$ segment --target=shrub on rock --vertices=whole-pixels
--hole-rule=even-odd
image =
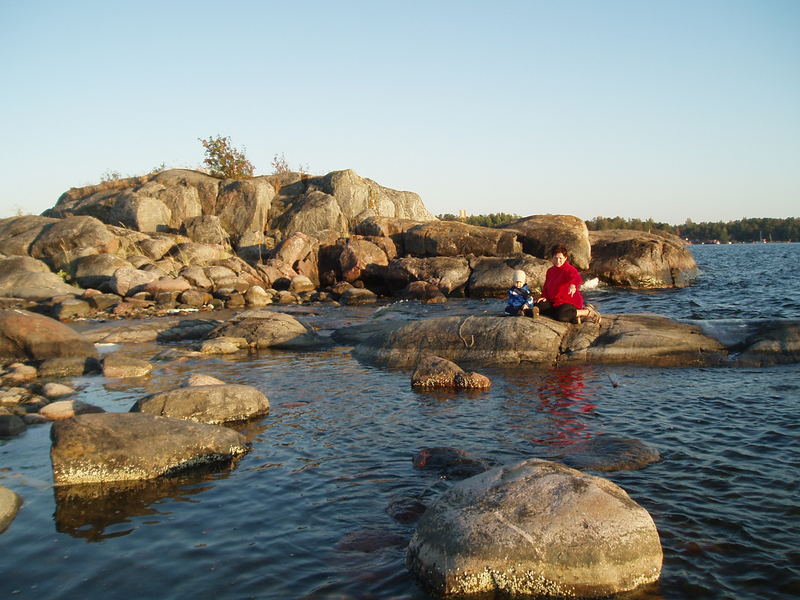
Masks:
[[[531,459],[516,464],[496,468],[458,483],[445,493],[422,515],[408,549],[407,566],[427,587],[444,596],[471,595],[600,597],[631,590],[657,580],[661,571],[662,551],[656,527],[647,511],[631,499],[620,487],[606,479],[590,476],[553,462]]]

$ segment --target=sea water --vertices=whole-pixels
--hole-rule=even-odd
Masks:
[[[477,369],[492,378],[493,388],[483,393],[418,393],[409,388],[410,371],[377,368],[354,361],[346,346],[299,354],[274,351],[198,360],[193,358],[159,361],[151,377],[128,382],[95,376],[72,379],[80,399],[113,411],[126,411],[141,395],[178,386],[190,373],[209,373],[227,382],[254,385],[270,397],[271,414],[240,429],[252,443],[252,450],[231,470],[146,485],[135,492],[86,501],[62,498],[51,482],[49,426],[32,427],[18,438],[0,442],[0,482],[26,500],[16,519],[2,536],[0,597],[38,599],[183,598],[429,599],[404,567],[405,546],[415,525],[394,520],[386,509],[397,499],[414,498],[428,504],[454,483],[436,473],[414,470],[411,457],[422,447],[451,446],[496,463],[555,456],[570,445],[603,434],[639,439],[660,451],[663,460],[640,470],[604,473],[653,515],[665,551],[661,581],[624,598],[646,599],[735,598],[739,599],[796,598],[800,593],[800,422],[800,365],[761,368],[655,368],[583,365],[548,370],[529,366]],[[681,319],[728,322],[744,319],[800,318],[799,244],[692,246],[701,272],[695,286],[678,290],[636,293],[600,288],[586,295],[603,312],[653,312]],[[440,306],[400,303],[379,307],[315,307],[307,317],[321,328],[386,318],[412,318],[440,314],[500,314],[502,300],[455,300]],[[164,348],[142,344],[136,350],[147,357]]]

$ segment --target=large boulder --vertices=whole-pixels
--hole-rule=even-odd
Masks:
[[[684,287],[693,281],[697,274],[697,265],[690,251],[678,237],[667,234],[653,234],[639,231],[625,230],[590,231],[590,239],[592,246],[591,272],[605,282],[612,285],[635,288],[659,288]]]
[[[394,292],[405,289],[411,282],[422,281],[434,285],[443,293],[447,295],[464,295],[464,290],[471,273],[470,265],[467,259],[463,257],[431,257],[425,258],[405,257],[395,259],[390,262],[385,275],[386,285]]]
[[[123,266],[116,269],[109,279],[108,284],[109,289],[114,293],[120,296],[129,296],[141,291],[145,291],[148,285],[158,280],[160,276],[158,271],[153,270],[147,271],[134,268],[131,266]]]
[[[353,282],[359,279],[377,266],[384,267],[388,265],[388,259],[385,252],[377,245],[367,240],[361,239],[354,239],[349,241],[342,251],[339,257],[339,265],[344,281]]]
[[[525,254],[520,254],[512,257],[479,257],[470,259],[471,272],[467,286],[467,292],[470,297],[479,298],[504,298],[513,284],[513,274],[515,270],[523,270],[527,276],[527,283],[532,292],[540,290],[545,280],[547,270],[553,263]]]
[[[93,344],[68,326],[46,316],[22,310],[0,310],[0,357],[40,360],[61,357],[96,357],[97,353]]]
[[[51,431],[51,458],[55,485],[95,483],[152,479],[211,464],[228,463],[248,450],[245,436],[225,427],[138,413],[98,413],[82,415],[53,423]]]
[[[631,590],[656,580],[660,577],[663,555],[657,530],[651,516],[620,487],[606,479],[585,474],[553,462],[531,459],[519,463],[496,468],[458,483],[440,497],[421,517],[408,548],[407,566],[426,586],[442,596],[487,595],[509,597],[535,596],[582,597],[602,597]]]
[[[128,228],[142,232],[169,231],[172,215],[170,210],[161,200],[139,192],[126,190],[117,196],[109,216],[110,223],[114,225]]]
[[[62,219],[45,227],[30,247],[30,256],[42,259],[54,269],[68,268],[71,262],[76,258],[90,254],[107,253],[113,253],[119,248],[120,244],[117,238],[102,222],[95,218],[87,216],[75,216]]]
[[[470,225],[458,222],[445,222],[435,221],[411,227],[404,233],[404,247],[407,254],[420,257],[429,256],[462,256],[466,255],[483,256],[503,256],[520,253],[522,248],[515,232]]]
[[[583,220],[571,215],[548,215],[529,216],[500,226],[500,228],[516,232],[525,253],[544,259],[550,258],[552,248],[558,244],[563,244],[569,249],[570,261],[578,270],[585,270],[589,268],[592,254],[587,226]]]
[[[512,365],[527,362],[549,365],[556,363],[624,363],[658,365],[717,365],[726,358],[727,350],[721,343],[705,335],[696,325],[676,322],[662,317],[645,315],[606,315],[601,325],[590,323],[575,326],[543,317],[539,318],[496,316],[436,317],[411,322],[398,327],[378,330],[355,346],[353,355],[364,361],[394,367],[414,367],[425,355],[432,354],[452,361],[491,365]]]
[[[14,256],[7,258],[0,258],[0,297],[19,298],[31,300],[42,300],[63,295],[78,295],[82,293],[81,289],[68,284],[59,276],[51,272],[48,266],[42,261],[26,256]]]
[[[191,241],[204,244],[225,244],[228,240],[228,235],[222,225],[220,218],[215,215],[207,215],[205,216],[197,216],[186,219],[183,224],[187,236]]]
[[[348,222],[342,211],[340,206],[335,197],[331,195],[318,190],[309,190],[299,197],[286,212],[272,222],[272,227],[278,227],[287,235],[301,232],[313,235],[319,231],[332,229],[344,235],[348,230]]]
[[[290,315],[265,309],[250,309],[237,314],[234,318],[211,331],[208,335],[208,339],[223,337],[245,339],[250,347],[254,349],[275,348],[299,349],[320,347],[326,345],[326,340],[322,338],[309,326],[305,325]]]
[[[78,258],[73,264],[74,279],[82,288],[98,288],[108,283],[117,269],[124,267],[133,268],[131,264],[120,256],[109,254],[96,254]]]
[[[396,247],[398,255],[403,255],[406,253],[404,245],[404,235],[407,230],[422,223],[418,220],[395,218],[380,216],[374,216],[364,220],[354,228],[354,232],[359,235],[377,237],[381,236],[390,238],[394,243]]]
[[[319,241],[315,238],[299,231],[293,233],[277,245],[272,254],[272,258],[282,261],[288,265],[299,274],[308,277],[315,285],[319,285],[318,259]]]
[[[262,177],[245,180],[226,181],[221,184],[216,204],[215,214],[219,217],[223,228],[228,233],[234,244],[238,245],[240,237],[250,232],[263,232],[268,222],[271,202],[275,194],[274,188]]]
[[[139,412],[205,423],[216,424],[248,420],[268,413],[270,405],[266,396],[254,387],[246,385],[224,384],[219,384],[184,387],[152,395],[137,401],[131,409],[131,412]]]
[[[0,220],[0,254],[24,256],[28,256],[33,243],[45,228],[56,223],[59,219],[30,215],[23,215]]]

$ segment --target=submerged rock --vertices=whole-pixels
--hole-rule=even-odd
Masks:
[[[420,449],[414,456],[412,462],[415,469],[426,471],[435,471],[442,477],[448,479],[462,479],[473,476],[488,470],[492,466],[488,461],[474,457],[460,449],[448,447],[433,447]]]
[[[270,406],[268,398],[253,386],[220,383],[208,385],[196,385],[189,387],[184,387],[152,395],[137,401],[131,409],[131,412],[139,412],[212,424],[247,420],[268,413]]]
[[[661,459],[660,453],[640,440],[621,438],[609,435],[598,435],[588,440],[569,447],[564,455],[558,460],[575,469],[605,472],[623,470],[637,470]]]
[[[512,597],[529,596],[600,597],[630,590],[659,579],[662,562],[662,550],[657,530],[650,515],[619,487],[608,480],[584,474],[553,462],[531,459],[519,463],[496,468],[456,484],[446,492],[422,515],[408,549],[406,565],[428,588],[445,597],[475,594],[492,594]]]
[[[248,450],[244,436],[226,427],[138,413],[101,413],[83,415],[53,423],[51,431],[51,458],[55,485],[152,479],[210,464],[229,462]]]

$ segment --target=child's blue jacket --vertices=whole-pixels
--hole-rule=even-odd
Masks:
[[[525,283],[521,288],[513,287],[508,291],[507,299],[508,305],[515,308],[519,308],[525,305],[532,307],[534,303],[534,299],[531,294],[530,290]]]

